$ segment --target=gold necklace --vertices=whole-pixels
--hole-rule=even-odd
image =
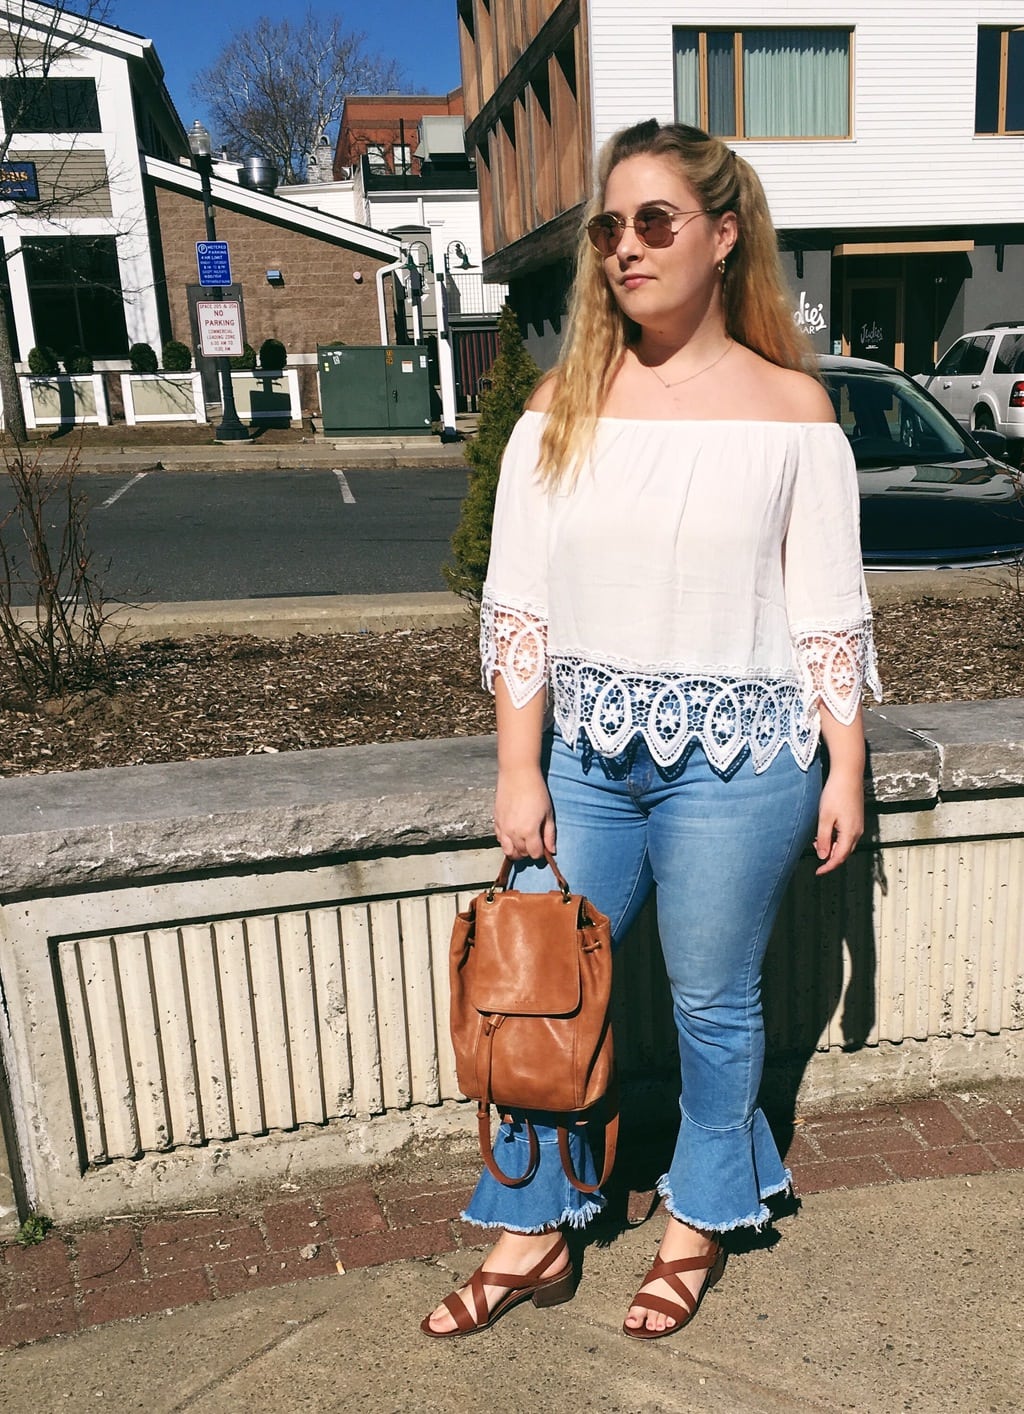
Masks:
[[[664,379],[653,365],[648,364],[637,355],[638,361],[653,374],[666,389],[674,388],[695,379],[711,369],[721,362],[734,345],[735,340],[729,339],[725,348],[713,361],[681,379],[669,382]]]

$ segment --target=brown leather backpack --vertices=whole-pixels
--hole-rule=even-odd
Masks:
[[[550,854],[546,855],[560,888],[538,895],[507,888],[512,862],[506,858],[494,883],[456,917],[450,946],[451,1028],[459,1086],[467,1097],[477,1099],[481,1151],[490,1174],[508,1187],[527,1183],[539,1163],[539,1147],[532,1123],[524,1116],[531,1145],[526,1173],[512,1179],[501,1172],[492,1154],[490,1103],[503,1111],[542,1111],[556,1116],[561,1159],[569,1181],[581,1192],[593,1192],[607,1180],[614,1162],[618,1123],[613,1091],[614,1063],[609,1010],[612,974],[611,923],[582,896],[573,894]],[[569,1151],[567,1126],[580,1124],[605,1097],[612,1113],[606,1122],[603,1171],[599,1184],[585,1185],[575,1175]]]

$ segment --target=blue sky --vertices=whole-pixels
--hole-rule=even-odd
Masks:
[[[286,11],[279,6],[254,0],[166,0],[111,0],[108,22],[152,39],[165,70],[167,85],[186,130],[199,113],[189,94],[194,75],[214,59],[236,30],[262,14],[281,16]],[[349,28],[365,33],[367,48],[400,63],[412,87],[443,94],[461,83],[457,39],[456,0],[371,0],[371,4],[347,7],[314,2],[310,8],[324,15],[342,14]],[[287,13],[299,18],[306,6],[287,7]]]

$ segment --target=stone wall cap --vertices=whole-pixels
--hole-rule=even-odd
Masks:
[[[893,726],[905,730],[936,750],[940,763],[939,791],[943,794],[1020,787],[1024,782],[1024,697],[973,702],[954,702],[883,707],[873,712]]]
[[[4,896],[213,871],[276,861],[283,863],[493,839],[494,736],[483,736],[344,747],[0,779],[0,876]],[[877,804],[934,803],[941,790],[1024,783],[1024,701],[1009,702],[896,708],[866,713],[869,753],[869,794]]]

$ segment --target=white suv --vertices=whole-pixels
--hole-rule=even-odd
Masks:
[[[986,326],[985,330],[964,334],[941,357],[932,375],[917,375],[917,380],[968,430],[1000,432],[1019,456],[1024,446],[1024,321]]]

